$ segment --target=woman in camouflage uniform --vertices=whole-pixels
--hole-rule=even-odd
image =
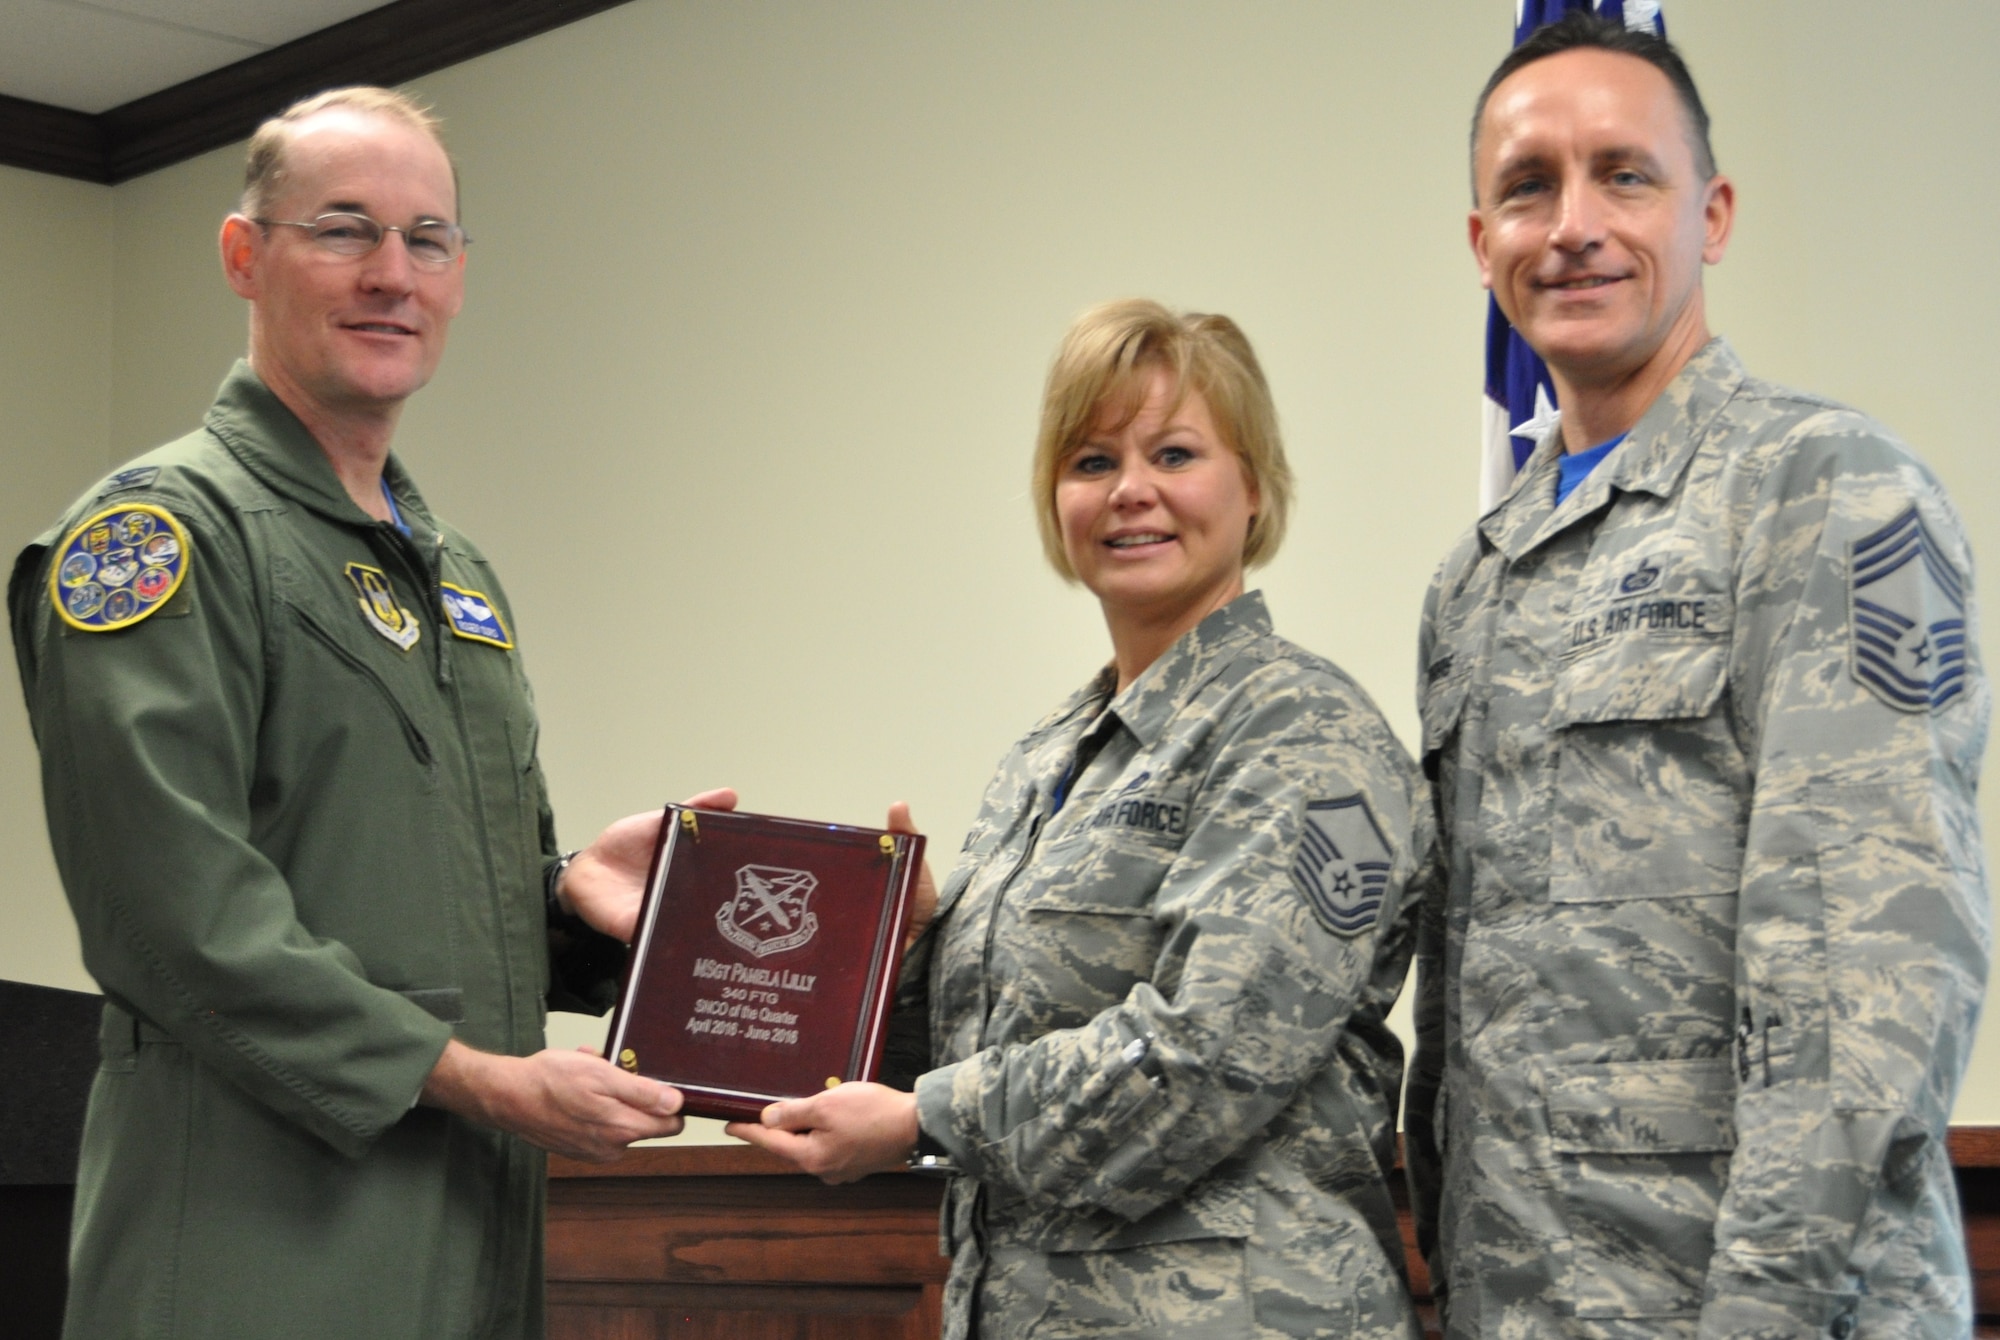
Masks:
[[[1019,742],[1000,765],[957,866],[907,953],[896,1016],[913,1050],[914,1092],[857,1083],[771,1109],[731,1130],[836,1182],[917,1160],[953,1171],[943,1238],[955,1262],[946,1294],[946,1336],[1415,1336],[1388,1188],[1402,1050],[1384,1024],[1412,951],[1413,875],[1429,848],[1414,769],[1370,699],[1335,666],[1275,636],[1260,594],[1244,594],[1244,569],[1272,557],[1282,536],[1291,486],[1268,389],[1248,342],[1233,322],[1130,300],[1088,311],[1070,330],[1050,373],[1033,475],[1044,549],[1058,572],[1098,596],[1112,639],[1113,661]]]

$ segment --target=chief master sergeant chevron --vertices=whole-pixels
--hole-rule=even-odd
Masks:
[[[1499,66],[1475,116],[1473,250],[1501,309],[1552,369],[1562,413],[1507,495],[1447,557],[1426,600],[1419,705],[1450,877],[1426,919],[1408,1124],[1422,1235],[1450,1337],[1944,1337],[1970,1334],[1968,1275],[1945,1137],[1988,971],[1989,915],[1974,794],[1991,702],[1975,644],[1969,557],[1960,521],[1931,472],[1883,428],[1852,409],[1751,378],[1705,323],[1701,269],[1723,257],[1735,191],[1713,168],[1704,113],[1680,60],[1662,40],[1580,14],[1534,35]]]
[[[79,1173],[66,1336],[353,1339],[540,1336],[543,1147],[601,1160],[632,1140],[679,1130],[679,1094],[583,1053],[541,1051],[544,1000],[601,1011],[634,916],[658,815],[621,820],[571,862],[557,857],[511,607],[480,551],[432,514],[389,445],[404,400],[431,378],[461,299],[465,256],[453,168],[426,113],[396,93],[356,88],[309,99],[252,138],[243,207],[221,226],[223,271],[250,311],[249,357],[226,378],[202,428],[102,480],[17,560],[8,591],[13,637],[41,758],[50,832],[88,967],[108,997]]]

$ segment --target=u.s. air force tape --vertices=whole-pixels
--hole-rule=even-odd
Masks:
[[[187,533],[177,519],[157,505],[128,503],[103,509],[76,527],[63,542],[50,572],[51,599],[56,612],[68,625],[84,632],[114,631],[140,622],[161,608],[181,585],[192,561]]]

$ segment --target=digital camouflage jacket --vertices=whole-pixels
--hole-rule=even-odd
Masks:
[[[1969,1282],[1945,1133],[1988,974],[1989,910],[1974,792],[1991,703],[1978,656],[1964,528],[1933,475],[1878,425],[1845,407],[1751,379],[1718,340],[1695,357],[1620,445],[1560,507],[1553,502],[1559,435],[1544,440],[1509,496],[1457,545],[1433,582],[1423,618],[1419,700],[1449,882],[1426,913],[1419,969],[1419,1043],[1405,1122],[1422,1234],[1452,1337],[1948,1337],[1969,1334]]]
[[[947,1334],[1193,1336],[1415,1336],[1388,1187],[1402,1056],[1384,1021],[1412,953],[1415,903],[1404,896],[1429,845],[1416,771],[1367,695],[1330,664],[1274,636],[1260,596],[1250,593],[1209,617],[1116,697],[1102,674],[1027,735],[1000,765],[931,925],[906,964],[899,1010],[928,1018],[933,1068],[916,1082],[922,1125],[960,1170],[946,1205],[945,1239],[956,1260],[947,1295]]]

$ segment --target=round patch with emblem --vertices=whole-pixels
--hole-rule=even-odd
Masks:
[[[163,606],[180,587],[189,566],[189,546],[185,530],[172,514],[152,504],[128,503],[101,510],[75,528],[63,542],[50,573],[50,595],[57,614],[70,626],[85,632],[113,631],[140,622]]]

